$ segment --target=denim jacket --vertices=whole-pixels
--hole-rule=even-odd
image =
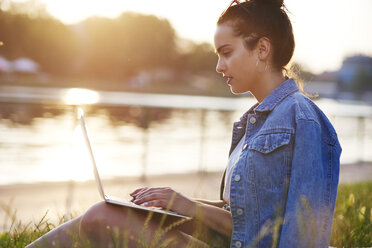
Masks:
[[[341,149],[336,133],[330,122],[319,108],[308,98],[300,92],[296,82],[292,79],[288,79],[268,95],[261,104],[254,106],[243,115],[239,122],[234,123],[231,153],[246,131],[243,150],[232,174],[230,197],[230,210],[232,214],[233,228],[231,240],[231,247],[279,247],[283,248],[294,247],[328,247],[330,239],[332,223],[336,199],[339,175],[339,161]]]

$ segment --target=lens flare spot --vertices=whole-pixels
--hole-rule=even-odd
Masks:
[[[93,104],[98,102],[99,100],[99,95],[96,91],[85,89],[77,88],[73,88],[68,90],[66,94],[63,96],[63,100],[66,104],[73,105],[78,105]]]

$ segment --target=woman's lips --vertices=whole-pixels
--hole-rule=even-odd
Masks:
[[[227,79],[226,83],[230,85],[230,83],[232,79],[231,77],[227,77]]]
[[[227,79],[226,83],[229,84],[230,84],[230,83],[232,79],[233,78],[229,76],[225,76],[223,77]]]

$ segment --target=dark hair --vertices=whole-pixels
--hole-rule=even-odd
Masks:
[[[289,62],[293,55],[295,44],[291,22],[287,14],[287,10],[282,0],[251,0],[242,2],[240,4],[231,6],[219,17],[217,24],[221,24],[230,21],[232,22],[235,34],[242,37],[245,41],[245,45],[250,49],[254,49],[261,37],[265,37],[269,39],[273,47],[273,64],[274,68],[287,71],[285,67]]]

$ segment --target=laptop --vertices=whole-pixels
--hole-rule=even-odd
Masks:
[[[79,107],[78,117],[80,120],[80,124],[84,138],[87,149],[88,149],[91,162],[95,179],[99,194],[106,203],[118,205],[145,211],[150,211],[155,213],[168,215],[174,217],[186,219],[190,219],[190,217],[184,216],[171,211],[166,210],[152,207],[147,207],[140,205],[138,205],[124,199],[118,197],[106,195],[104,192],[101,180],[98,171],[91,144],[89,138],[84,118],[84,114],[83,110]]]

